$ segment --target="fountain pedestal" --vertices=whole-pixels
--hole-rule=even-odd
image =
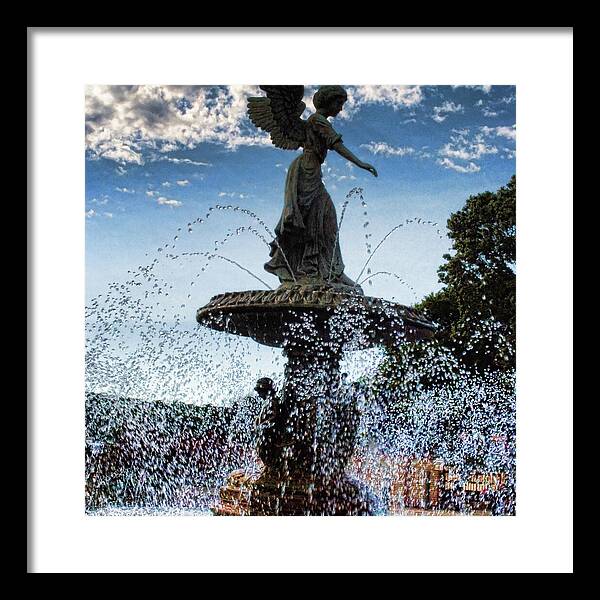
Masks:
[[[360,488],[345,476],[345,469],[352,453],[358,422],[358,414],[356,406],[340,387],[339,365],[341,354],[337,348],[308,341],[297,341],[293,348],[284,349],[287,358],[283,395],[272,399],[269,413],[262,423],[258,452],[264,466],[262,474],[253,484],[249,499],[249,512],[253,514],[276,515],[331,515],[370,514],[372,510],[361,494]]]
[[[243,479],[238,473],[221,491],[221,506],[213,510],[217,514],[285,515],[373,515],[374,507],[369,494],[344,473],[353,450],[359,419],[355,396],[340,388],[340,360],[344,352],[383,344],[394,345],[406,340],[421,339],[432,335],[433,325],[407,307],[362,295],[347,289],[325,284],[282,286],[273,292],[255,291],[225,294],[215,297],[197,313],[197,320],[207,327],[252,338],[261,343],[282,348],[287,359],[282,395],[272,397],[261,419],[258,452],[265,468],[256,480]]]

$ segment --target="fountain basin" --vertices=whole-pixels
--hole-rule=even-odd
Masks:
[[[254,290],[224,293],[213,297],[206,305],[198,309],[196,317],[199,323],[212,329],[251,338],[262,344],[273,347],[286,347],[291,341],[300,338],[299,331],[311,333],[310,337],[321,342],[335,345],[337,350],[358,350],[380,345],[392,345],[405,341],[414,341],[432,337],[436,327],[421,315],[407,306],[358,293],[345,286],[296,284],[280,286],[277,290]]]

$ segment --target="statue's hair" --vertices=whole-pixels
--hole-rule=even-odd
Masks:
[[[347,99],[347,92],[342,86],[336,85],[328,85],[320,87],[313,97],[313,103],[316,109],[320,109],[329,105],[333,99],[340,97]]]
[[[263,377],[258,380],[256,385],[260,387],[271,388],[273,387],[273,380],[267,377]]]

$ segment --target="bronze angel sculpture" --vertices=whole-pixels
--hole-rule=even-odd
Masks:
[[[267,97],[251,97],[248,101],[248,114],[254,125],[269,133],[273,144],[278,148],[294,150],[302,148],[303,152],[291,163],[287,175],[283,211],[275,229],[276,239],[271,244],[270,261],[265,264],[265,269],[278,277],[281,283],[319,283],[328,282],[336,285],[349,286],[356,291],[362,291],[345,273],[339,244],[338,225],[334,204],[323,183],[321,167],[329,150],[333,150],[357,166],[367,170],[377,177],[377,171],[373,166],[362,161],[346,148],[342,142],[342,136],[335,131],[327,118],[338,115],[347,99],[347,93],[342,86],[321,86],[314,96],[312,101],[317,111],[305,120],[301,118],[306,106],[303,101],[304,85],[291,86],[260,86]]]

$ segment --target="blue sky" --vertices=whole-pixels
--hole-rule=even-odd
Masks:
[[[258,236],[247,230],[235,236],[235,228],[251,225],[264,236],[262,225],[238,211],[208,211],[214,205],[238,206],[256,213],[272,231],[282,208],[285,171],[297,153],[274,148],[266,135],[254,128],[245,115],[246,97],[262,94],[256,86],[243,86],[89,86],[86,95],[86,300],[104,292],[109,283],[127,280],[127,271],[159,259],[163,277],[172,283],[171,302],[187,307],[193,320],[194,310],[215,294],[226,291],[264,288],[256,279],[224,260],[214,261],[202,272],[206,260],[181,254],[214,250],[216,242],[220,254],[243,265],[274,288],[279,282],[261,268],[268,258],[268,249]],[[376,276],[370,285],[364,284],[365,292],[411,304],[439,288],[436,271],[449,247],[445,223],[451,213],[461,208],[469,195],[501,187],[515,172],[516,124],[516,94],[514,86],[348,86],[349,100],[343,112],[332,123],[352,152],[378,169],[377,179],[330,151],[323,169],[325,183],[340,214],[347,192],[356,186],[364,189],[365,208],[356,197],[349,202],[340,237],[347,275],[356,279],[367,258],[366,243],[373,247],[394,226],[404,222],[371,260],[372,271],[390,271],[397,276]],[[306,86],[307,115],[313,110],[311,98],[316,86]],[[165,259],[168,253],[176,254],[177,259]]]

